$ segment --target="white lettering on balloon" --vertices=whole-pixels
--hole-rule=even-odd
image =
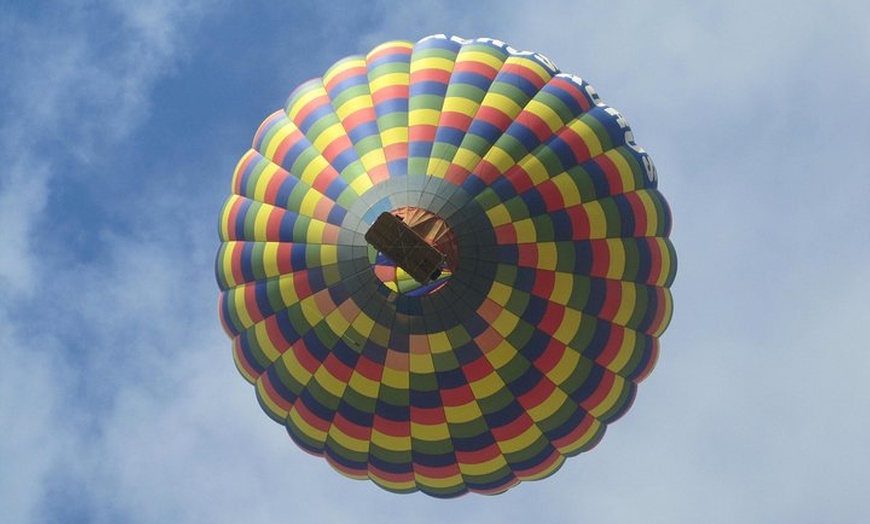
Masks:
[[[419,42],[424,42],[432,39],[449,40],[462,45],[473,43],[486,43],[503,50],[513,56],[529,57],[534,60],[548,70],[553,74],[558,73],[558,67],[553,61],[544,55],[531,51],[518,50],[503,41],[492,38],[484,37],[473,39],[466,39],[454,35],[438,34],[423,37]]]
[[[655,182],[657,178],[657,171],[651,159],[644,149],[635,143],[633,133],[624,117],[615,109],[603,103],[594,88],[577,75],[566,73],[559,73],[558,68],[554,62],[544,55],[530,51],[521,51],[498,39],[484,37],[473,39],[466,39],[453,35],[449,36],[445,34],[436,34],[422,38],[420,43],[431,39],[449,40],[462,45],[474,43],[483,43],[491,45],[503,50],[513,56],[529,57],[533,59],[558,77],[570,81],[587,94],[596,106],[603,108],[606,113],[614,118],[620,129],[624,130],[624,139],[627,146],[640,155],[647,178],[651,182]]]

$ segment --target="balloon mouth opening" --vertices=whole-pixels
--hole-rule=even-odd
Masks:
[[[381,213],[366,233],[365,238],[369,245],[369,259],[375,274],[387,288],[394,292],[414,296],[431,294],[443,287],[452,275],[458,262],[458,248],[455,235],[449,225],[440,217],[424,209],[415,207],[402,207],[389,212]]]

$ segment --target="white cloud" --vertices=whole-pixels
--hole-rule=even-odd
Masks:
[[[65,260],[40,260],[40,243],[61,241],[41,218],[52,190],[76,167],[85,166],[106,147],[125,139],[147,117],[149,93],[158,79],[172,69],[187,26],[201,16],[203,9],[167,8],[168,4],[142,3],[116,5],[117,13],[74,4],[58,5],[49,13],[36,8],[24,14],[5,8],[0,30],[4,68],[0,101],[5,111],[0,126],[3,145],[0,154],[0,229],[3,233],[3,248],[0,252],[0,356],[0,422],[4,428],[0,446],[0,462],[3,466],[0,500],[6,518],[13,522],[42,521],[43,504],[52,488],[51,476],[63,465],[76,464],[76,455],[88,455],[88,442],[81,442],[87,417],[80,410],[77,388],[92,378],[77,376],[80,355],[69,354],[71,348],[88,344],[74,331],[63,331],[72,324],[57,315],[77,305],[61,302],[53,271],[63,269],[76,276]]]
[[[134,2],[112,2],[110,11],[62,4],[58,10],[29,16],[7,13],[0,29],[3,40],[11,43],[2,54],[5,63],[2,100],[8,107],[0,128],[4,146],[1,152],[4,166],[0,187],[1,210],[0,223],[11,244],[11,249],[4,249],[0,265],[0,277],[5,277],[11,285],[25,287],[29,282],[26,277],[36,262],[32,258],[30,243],[39,214],[45,205],[52,178],[67,176],[73,171],[64,163],[72,160],[86,165],[103,150],[123,140],[146,118],[149,108],[149,94],[155,83],[175,67],[185,45],[185,32],[191,31],[212,2],[205,1],[177,6],[169,1]]]
[[[859,227],[869,218],[863,202],[870,190],[860,152],[868,137],[856,115],[866,113],[868,39],[858,21],[870,14],[864,2],[788,5],[782,2],[701,5],[567,2],[507,10],[484,4],[485,17],[441,4],[379,3],[385,19],[343,39],[358,38],[362,50],[383,40],[443,31],[467,36],[490,35],[551,56],[562,68],[589,78],[607,101],[624,111],[660,167],[662,188],[675,210],[675,240],[680,257],[674,324],[665,335],[659,367],[641,387],[634,409],[610,429],[600,447],[567,463],[552,479],[523,485],[497,498],[471,496],[448,502],[386,493],[369,483],[344,480],[323,461],[296,450],[282,429],[260,412],[251,389],[233,369],[228,340],[218,328],[211,263],[216,243],[214,190],[195,187],[205,179],[227,188],[232,160],[223,152],[154,165],[155,181],[128,202],[124,235],[102,222],[93,232],[105,256],[82,263],[36,259],[33,242],[52,238],[39,219],[68,159],[86,166],[106,144],[122,145],[147,120],[153,87],[188,57],[188,32],[208,10],[162,1],[131,4],[116,0],[98,15],[115,23],[101,34],[91,27],[90,10],[74,8],[33,21],[7,17],[1,34],[18,38],[22,56],[5,80],[2,103],[15,109],[2,122],[5,166],[0,187],[0,223],[5,249],[0,252],[0,281],[10,293],[0,298],[0,426],[8,428],[0,439],[0,505],[17,523],[69,516],[50,502],[80,496],[82,519],[99,522],[389,521],[442,522],[544,521],[687,522],[855,521],[868,513],[860,489],[867,484],[867,458],[861,451],[870,431],[860,415],[870,407],[861,393],[869,363],[860,345],[870,277],[862,264],[869,252]],[[303,35],[287,30],[286,42],[300,42]],[[273,47],[270,56],[293,53]]]
[[[3,232],[3,248],[0,252],[0,286],[4,287],[7,298],[15,295],[32,293],[37,264],[29,255],[33,241],[33,224],[45,206],[47,189],[48,171],[45,163],[14,154],[5,157],[7,161],[5,174],[0,181],[0,228]]]
[[[9,522],[33,522],[44,493],[44,481],[54,464],[70,451],[70,435],[58,422],[63,413],[64,398],[60,392],[68,385],[69,378],[52,354],[56,341],[40,332],[21,332],[12,327],[10,316],[0,308],[0,426],[3,430],[0,440],[0,459],[4,473],[0,477],[0,495],[4,516]]]

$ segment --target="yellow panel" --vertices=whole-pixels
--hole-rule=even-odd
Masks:
[[[618,375],[614,375],[614,382],[611,389],[601,403],[587,411],[594,417],[598,418],[608,411],[612,409],[618,400],[626,386],[626,380]]]
[[[457,57],[457,62],[471,61],[485,64],[497,70],[501,69],[504,61],[498,57],[488,53],[480,51],[469,51],[461,50]]]
[[[281,352],[277,350],[268,335],[265,322],[259,322],[254,325],[254,332],[255,338],[264,355],[268,358],[269,362],[274,362],[281,356]]]
[[[408,141],[408,130],[406,126],[397,126],[382,131],[381,133],[382,145],[385,147],[391,145],[404,143]]]
[[[673,261],[671,257],[671,252],[668,246],[668,240],[658,237],[654,239],[662,258],[661,263],[662,268],[660,277],[655,284],[660,287],[664,286],[671,271],[671,268]]]
[[[499,172],[504,173],[516,163],[512,157],[504,150],[494,145],[484,156],[484,160],[493,165]]]
[[[483,416],[476,402],[470,402],[460,406],[443,406],[444,411],[447,422],[453,424],[469,422],[480,418]]]
[[[553,242],[543,242],[538,244],[538,260],[537,265],[538,269],[545,270],[554,271],[556,267],[557,255],[556,244]]]
[[[408,118],[409,126],[420,125],[428,125],[436,128],[438,124],[441,112],[439,110],[426,108],[422,108],[409,111]]]
[[[522,480],[537,480],[542,479],[547,477],[557,470],[561,467],[565,460],[565,456],[557,456],[553,463],[543,470],[529,474],[525,475],[517,475]]]
[[[335,122],[335,123],[322,130],[312,143],[318,151],[323,151],[334,142],[343,136],[347,136],[345,130],[340,122]]]
[[[281,244],[278,242],[263,242],[263,274],[268,278],[277,277],[280,273],[278,266],[278,248]]]
[[[559,129],[565,124],[557,113],[550,107],[535,99],[529,101],[525,108],[525,111],[529,112],[544,120],[551,132],[555,133]]]
[[[373,103],[371,97],[367,94],[362,94],[348,99],[334,110],[339,119],[343,121],[352,114],[358,111],[369,108],[373,108]]]
[[[293,305],[300,300],[296,291],[292,275],[283,275],[279,277],[278,285],[283,304],[288,306]]]
[[[404,390],[408,389],[409,385],[409,374],[407,370],[397,370],[385,367],[383,371],[382,380],[383,384],[395,389]]]
[[[486,398],[502,390],[505,386],[503,379],[495,372],[491,372],[484,377],[476,381],[470,382],[469,385],[476,399],[481,399]]]
[[[636,306],[637,290],[636,286],[631,283],[624,282],[620,282],[620,289],[621,295],[619,308],[613,319],[613,323],[624,326],[628,323]]]
[[[568,173],[564,173],[555,176],[551,179],[558,189],[564,202],[566,208],[581,204],[581,197],[578,188]]]
[[[382,478],[372,471],[368,471],[368,478],[380,486],[389,491],[398,492],[403,492],[412,490],[417,488],[413,480],[403,481],[395,481]],[[342,474],[346,474],[343,471]]]
[[[456,96],[447,96],[442,109],[443,112],[450,112],[459,113],[471,117],[475,116],[480,105],[479,103],[464,97]]]
[[[502,310],[493,322],[492,327],[500,334],[504,337],[506,337],[514,331],[519,321],[519,317],[513,313],[507,310]]]
[[[237,162],[233,172],[233,175],[231,184],[231,188],[236,188],[239,184],[244,171],[242,167],[244,163],[246,163],[251,155],[255,154],[255,150],[249,149],[245,154],[241,156]],[[252,160],[251,162],[256,164],[256,161]]]
[[[347,331],[350,324],[342,315],[340,310],[337,309],[326,316],[326,322],[334,333],[340,336]]]
[[[346,71],[356,68],[365,67],[366,63],[364,57],[352,57],[344,60],[330,68],[322,77],[324,85],[328,84],[333,78]]]
[[[507,462],[502,454],[490,459],[491,460],[476,464],[472,464],[460,462],[458,463],[460,470],[464,476],[484,476],[507,466]]]
[[[238,243],[234,241],[229,241],[224,244],[223,249],[220,250],[220,271],[223,278],[226,282],[227,287],[230,288],[234,287],[240,283],[235,281],[233,273],[232,258],[232,253]]]
[[[484,354],[494,369],[499,369],[508,363],[517,355],[517,349],[506,341],[502,341],[494,348]]]
[[[310,220],[308,228],[306,232],[306,243],[311,244],[322,244],[323,240],[323,234],[327,223],[312,219]]]
[[[316,179],[324,170],[331,167],[327,160],[319,155],[314,158],[306,165],[299,178],[304,182],[310,186],[313,186]]]
[[[241,324],[244,328],[250,327],[254,323],[251,317],[246,303],[244,290],[248,285],[244,285],[230,290],[230,296],[235,306],[235,308]]]
[[[333,375],[325,366],[320,366],[314,374],[314,380],[326,391],[336,398],[340,399],[343,395],[346,388],[346,384]]]
[[[366,169],[370,171],[375,167],[382,165],[386,163],[386,158],[382,149],[378,147],[360,157],[360,160]]]
[[[663,300],[659,305],[664,311],[661,324],[657,329],[650,334],[655,337],[658,337],[662,334],[669,324],[671,320],[673,312],[673,302],[670,290],[665,288],[663,291]]]
[[[368,338],[376,322],[364,312],[361,312],[352,323],[352,327],[364,337]]]
[[[295,129],[295,127],[290,121],[282,121],[281,125],[277,125],[273,128],[275,132],[270,138],[263,155],[270,160],[274,158],[277,149],[285,138],[286,139]]]
[[[479,162],[481,157],[470,150],[460,147],[452,160],[452,163],[469,171],[473,170]]]
[[[271,162],[269,162],[263,169],[259,176],[257,177],[253,195],[253,199],[261,202],[265,202],[265,196],[270,182],[279,172],[283,171],[279,166]]]
[[[581,357],[579,353],[570,348],[566,348],[560,360],[551,370],[546,373],[547,378],[551,380],[556,386],[563,384],[572,374],[577,367]]]
[[[236,337],[233,342],[234,342],[234,350],[232,351],[233,357],[234,362],[237,369],[244,378],[251,384],[255,384],[258,376],[252,375],[242,364],[240,360],[239,351],[237,348],[238,344],[238,337]]]
[[[348,450],[360,453],[368,453],[369,449],[369,441],[358,439],[346,434],[333,424],[330,427],[328,432],[329,438]]]
[[[594,131],[588,124],[579,119],[574,119],[569,125],[570,128],[578,134],[589,150],[590,154],[590,158],[597,156],[603,152],[603,148],[601,143]]]
[[[371,179],[365,174],[361,174],[354,179],[350,184],[351,189],[353,190],[355,194],[360,195],[364,193],[368,190],[373,186]]]
[[[273,400],[266,390],[262,376],[256,381],[256,391],[258,399],[259,399],[269,412],[278,418],[286,418],[288,412],[277,404]]]
[[[351,376],[348,382],[349,387],[363,396],[370,398],[377,398],[379,389],[379,382],[368,378],[355,370]]]
[[[449,429],[446,423],[442,423],[430,425],[419,424],[412,421],[411,424],[411,434],[413,438],[433,442],[441,441],[450,439]]]
[[[412,352],[409,357],[410,361],[409,365],[411,373],[424,374],[434,373],[435,369],[431,354],[427,353],[416,353]]]
[[[545,81],[549,80],[553,76],[551,72],[543,67],[536,61],[525,56],[511,56],[506,62],[506,67],[515,64],[520,65],[528,69]]]
[[[410,436],[404,436],[398,437],[389,435],[382,433],[376,429],[372,429],[371,442],[376,445],[387,450],[398,451],[405,451],[410,449]]]
[[[589,239],[600,239],[606,237],[606,216],[603,209],[598,201],[592,201],[583,205],[583,208],[586,212],[589,219],[590,226]]]
[[[401,72],[395,72],[381,75],[370,79],[370,89],[372,93],[374,93],[382,88],[400,85],[409,85],[409,73]]]
[[[300,96],[295,100],[287,112],[291,120],[295,120],[301,110],[313,100],[319,97],[326,96],[326,91],[321,84]]]
[[[550,417],[560,409],[568,399],[567,395],[559,388],[555,388],[547,399],[526,411],[536,422],[541,422]]]
[[[283,365],[294,379],[300,384],[304,385],[307,384],[311,377],[311,373],[306,370],[296,356],[295,352],[292,348],[283,353],[280,359]]]
[[[326,439],[326,432],[322,431],[307,423],[294,407],[288,412],[288,417],[307,437],[320,443],[320,444],[324,444]]]
[[[301,308],[303,315],[310,326],[315,326],[323,319],[323,315],[317,306],[315,299],[315,295],[310,295],[300,301]]]
[[[569,273],[559,272],[555,272],[554,287],[549,298],[551,301],[561,305],[567,305],[570,299],[574,285],[574,275]]]
[[[547,170],[546,166],[542,163],[538,157],[533,154],[529,154],[522,159],[517,163],[528,175],[532,182],[536,186],[551,178],[550,174]]]
[[[445,332],[440,332],[427,334],[430,349],[433,354],[451,352],[453,349],[451,344]]]
[[[623,277],[625,273],[626,263],[626,255],[624,245],[622,239],[617,238],[615,239],[607,239],[606,241],[609,253],[609,262],[607,274],[607,278],[614,279],[619,279]]]
[[[336,263],[337,261],[338,252],[337,245],[331,244],[321,244],[319,247],[319,259],[322,266],[327,266]]]
[[[433,57],[417,58],[413,59],[410,64],[410,71],[413,72],[429,69],[435,69],[450,72],[453,70],[454,65],[454,61],[446,58],[437,57],[431,56]]]
[[[519,104],[511,98],[502,94],[490,90],[485,96],[482,102],[482,106],[492,107],[500,111],[512,119],[518,115],[522,108]]]
[[[434,178],[444,178],[448,168],[452,163],[443,159],[434,159],[430,158],[430,161],[427,166],[427,174]]]
[[[399,47],[397,48],[413,49],[415,43],[407,41],[396,40],[383,43],[372,49],[366,56],[368,58],[372,56],[385,49]]]
[[[299,207],[298,214],[303,216],[310,217],[314,216],[314,212],[317,205],[324,196],[312,189],[306,192]]]
[[[655,235],[659,225],[659,215],[656,209],[655,204],[649,192],[650,191],[642,190],[635,193],[639,200],[641,201],[646,219],[646,229],[642,233],[643,236],[651,237]]]
[[[220,240],[225,242],[230,240],[230,214],[234,204],[240,197],[234,195],[229,197],[225,203],[221,213],[220,226]]]
[[[557,448],[563,455],[570,455],[588,444],[591,439],[595,436],[600,429],[602,425],[598,420],[593,419],[592,423],[587,431],[573,442],[566,443],[566,444]]]
[[[612,149],[605,154],[613,163],[617,169],[621,179],[624,192],[629,192],[636,189],[635,179],[631,167],[625,157],[620,153],[618,149]]]
[[[417,483],[437,489],[442,488],[454,488],[458,485],[462,485],[463,481],[461,474],[457,474],[442,478],[430,478],[423,474],[416,471],[414,471],[414,477]]]
[[[263,241],[267,240],[267,228],[270,216],[273,208],[267,204],[262,204],[257,207],[254,223],[254,240]]]
[[[499,448],[503,454],[515,453],[525,450],[537,440],[541,437],[542,433],[536,425],[532,424],[522,433],[510,439],[497,441]]]
[[[496,206],[486,211],[486,213],[493,227],[497,227],[508,223],[512,220],[509,212],[504,204],[501,203]]]
[[[607,367],[607,368],[616,373],[620,373],[625,367],[631,359],[634,353],[634,349],[636,345],[637,334],[635,330],[625,329],[623,337],[620,347],[615,357]]]
[[[514,227],[516,231],[517,241],[518,244],[527,243],[533,243],[537,241],[536,229],[533,222],[530,218],[527,218],[514,222]]]
[[[279,275],[278,262],[278,258],[277,251],[280,244],[277,242],[267,242],[263,244],[263,252],[262,256],[263,270],[266,277],[273,277]]]
[[[510,298],[513,288],[495,280],[487,296],[496,303],[502,306],[504,306]]]
[[[579,329],[582,317],[581,313],[575,310],[566,307],[565,313],[560,326],[556,331],[553,336],[553,337],[567,346],[574,337]]]

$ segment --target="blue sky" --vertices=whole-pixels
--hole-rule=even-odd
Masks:
[[[538,2],[282,2],[214,0],[69,1],[3,2],[0,7],[0,347],[0,505],[7,522],[451,522],[854,523],[870,516],[865,490],[870,481],[867,322],[870,317],[870,238],[863,227],[870,221],[870,169],[866,160],[870,85],[870,5],[862,0],[688,2],[566,1]],[[642,385],[632,411],[609,429],[602,443],[545,481],[524,484],[499,497],[468,496],[452,501],[389,494],[368,483],[348,480],[292,446],[283,429],[260,412],[251,387],[238,375],[217,316],[213,261],[218,242],[215,224],[235,165],[262,119],[280,106],[296,84],[322,73],[333,61],[394,38],[415,40],[442,31],[466,37],[491,36],[541,53],[592,83],[606,102],[622,111],[658,166],[660,188],[672,205],[679,269],[673,289],[676,309],[657,368]]]

